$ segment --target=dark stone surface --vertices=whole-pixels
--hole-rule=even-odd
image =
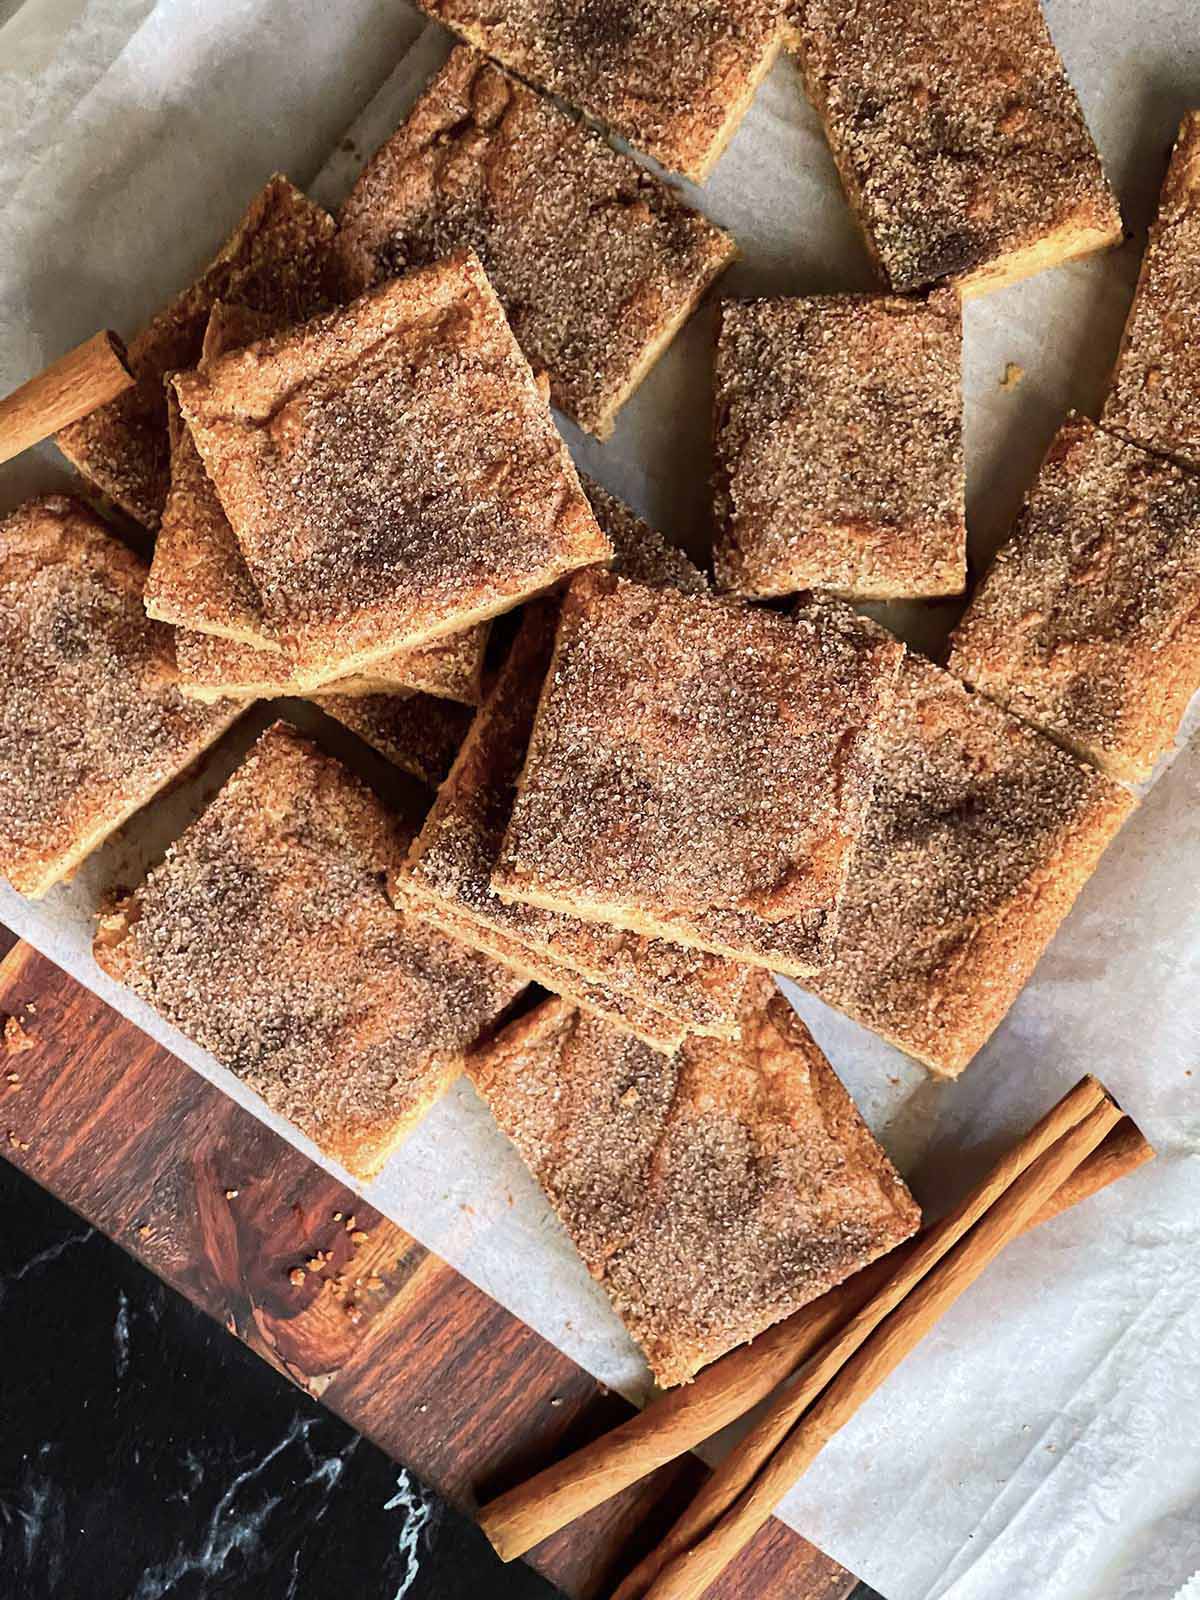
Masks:
[[[552,1600],[554,1590],[521,1563],[502,1567],[473,1523],[423,1488],[408,1473],[298,1390],[114,1245],[0,1159],[0,1592],[6,1600],[398,1600]]]

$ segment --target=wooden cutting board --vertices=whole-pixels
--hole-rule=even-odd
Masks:
[[[448,1498],[468,1508],[620,1420],[629,1408],[528,1328],[67,975],[0,927],[0,1019],[16,1016],[31,1046],[14,1055],[0,1048],[0,1139],[3,1155],[221,1323],[268,1362]],[[677,1513],[705,1470],[689,1457],[654,1475],[532,1552],[532,1564],[574,1598],[600,1597]],[[720,1600],[846,1600],[856,1579],[780,1523],[771,1523],[712,1592]],[[329,1254],[316,1270],[304,1269],[320,1250]]]

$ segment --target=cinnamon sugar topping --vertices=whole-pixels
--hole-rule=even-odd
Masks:
[[[350,696],[339,694],[323,694],[312,697],[321,709],[354,732],[388,760],[432,787],[442,783],[472,720],[472,712],[465,706],[422,693]]]
[[[746,978],[743,970],[718,957],[669,942],[583,922],[578,917],[520,903],[505,903],[492,892],[490,879],[500,853],[553,644],[558,604],[547,598],[528,611],[508,659],[410,855],[408,872],[395,886],[403,901],[436,920],[450,914],[491,942],[498,934],[511,943],[523,969],[538,981],[619,1022],[658,1047],[679,1044],[679,1023],[699,1032],[730,1034],[736,1027],[737,1003]],[[620,571],[644,583],[670,584],[686,592],[703,593],[704,577],[616,498],[589,482],[586,489],[601,524],[616,548]],[[652,1016],[647,1030],[646,1007],[676,1022],[666,1034]]]
[[[586,112],[668,167],[700,181],[708,174],[749,105],[755,87],[775,58],[781,38],[780,0],[575,0],[418,0],[424,10],[520,76]]]
[[[882,296],[844,295],[724,303],[716,363],[716,448],[719,470],[717,576],[723,586],[754,597],[817,589],[856,599],[923,597],[961,592],[967,579],[962,435],[961,314],[956,293],[942,289],[923,302]]]
[[[1200,112],[1191,112],[1184,118],[1162,191],[1157,218],[1152,228],[1111,389],[1102,417],[1103,424],[1148,448],[1167,454],[1200,472]]]
[[[1200,687],[1200,483],[1170,464],[1095,427],[1081,416],[1065,422],[1049,451],[1012,535],[985,577],[953,638],[950,666],[955,673],[1118,778],[1143,780],[1172,741],[1191,697]]]
[[[742,1010],[741,1044],[691,1039],[671,1061],[558,1001],[509,1028],[470,1068],[473,1081],[537,1178],[588,1266],[643,1349],[660,1384],[673,1384],[803,1305],[913,1234],[921,1220],[915,1204],[805,1029],[764,973],[753,976]]]
[[[268,627],[261,598],[211,480],[172,393],[170,397],[171,443],[171,484],[144,594],[147,614],[179,625],[176,646],[182,687],[189,696],[210,701],[228,695],[241,698],[302,693],[308,683]],[[489,625],[479,624],[460,633],[380,659],[363,675],[335,682],[342,694],[417,690],[477,704]],[[205,371],[222,355],[262,337],[280,318],[217,302],[210,315],[200,368]]]
[[[821,113],[844,184],[891,288],[902,293],[944,278],[986,288],[1120,239],[1121,223],[1117,205],[1037,0],[816,0],[791,0],[792,37],[810,94]]]
[[[819,964],[873,780],[877,734],[891,697],[902,648],[842,607],[795,620],[668,591],[653,592],[608,574],[585,574],[574,581],[564,602],[554,658],[493,887],[507,900],[523,900],[803,975]]]
[[[30,501],[0,522],[0,869],[22,894],[41,895],[185,768],[231,724],[239,708],[227,701],[210,709],[188,704],[177,691],[170,629],[146,620],[141,598],[145,572],[142,562],[81,503],[59,496]]]
[[[610,432],[615,411],[733,252],[732,240],[680,203],[670,188],[609,147],[603,139],[469,49],[460,46],[423,95],[401,130],[375,155],[341,211],[338,245],[351,293],[467,245],[477,252],[508,314],[515,336],[533,366],[549,374],[553,402],[600,437]]]
[[[230,1068],[271,1105],[362,1178],[377,1171],[392,1148],[462,1068],[463,1053],[522,988],[522,980],[392,909],[382,886],[404,855],[405,831],[357,779],[286,725],[277,723],[139,889],[102,921],[95,951],[99,963]]]
[[[895,704],[885,728],[874,798],[848,878],[832,953],[826,970],[805,982],[820,996],[941,1073],[957,1075],[998,1025],[1133,803],[1122,790],[936,666],[910,654],[901,672]]]
[[[270,630],[294,653],[300,678],[316,683],[358,670],[383,655],[446,635],[509,608],[580,565],[609,556],[554,425],[477,260],[461,253],[363,296],[346,309],[222,358],[209,372],[176,377],[179,400],[260,591]]]

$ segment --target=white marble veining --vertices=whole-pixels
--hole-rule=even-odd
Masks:
[[[58,1260],[63,1254],[89,1241],[96,1231],[89,1227],[66,1237],[36,1254],[7,1276],[0,1276],[0,1303],[11,1288]]]
[[[384,1511],[401,1509],[405,1515],[398,1541],[398,1552],[405,1566],[393,1600],[406,1600],[420,1573],[422,1538],[428,1542],[436,1518],[437,1502],[425,1493],[419,1484],[406,1469],[401,1469],[397,1478],[397,1492],[384,1503]]]
[[[115,1376],[118,1384],[123,1381],[129,1371],[130,1353],[130,1311],[128,1297],[123,1289],[119,1289],[117,1311],[114,1323],[114,1364]]]

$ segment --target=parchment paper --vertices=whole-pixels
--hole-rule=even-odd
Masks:
[[[1007,1020],[958,1084],[939,1084],[867,1033],[792,990],[797,1006],[924,1201],[938,1208],[1085,1070],[1106,1081],[1163,1152],[1153,1167],[1012,1248],[826,1451],[784,1507],[786,1520],[894,1600],[1148,1600],[1175,1595],[1200,1565],[1200,743],[1176,757],[1117,841]],[[103,324],[129,332],[205,259],[273,168],[335,205],[372,147],[390,131],[447,47],[434,29],[402,60],[421,23],[397,0],[210,0],[28,0],[0,31],[0,391]],[[1050,21],[1138,238],[1126,249],[970,303],[967,314],[967,449],[972,552],[978,564],[1002,537],[1046,443],[1069,406],[1094,409],[1111,363],[1168,147],[1181,110],[1200,101],[1200,38],[1194,0],[1049,0]],[[372,1202],[605,1382],[634,1396],[645,1391],[646,1370],[523,1169],[465,1083],[446,1097],[367,1192]],[[743,257],[723,282],[727,294],[869,287],[870,272],[812,112],[787,61],[777,67],[697,203],[738,237]],[[711,316],[702,311],[647,381],[604,447],[565,427],[580,463],[696,551],[706,547]],[[88,952],[93,907],[108,884],[132,881],[201,806],[266,719],[260,708],[233,731],[195,781],[154,806],[43,903],[26,903],[0,883],[0,918],[316,1159],[329,1163],[213,1062],[96,970]],[[0,471],[0,507],[66,477],[48,446]],[[954,604],[885,608],[885,618],[914,643],[935,649],[956,616]],[[1026,369],[1017,389],[998,387],[1008,361]],[[343,132],[378,88],[379,94],[321,172]]]

